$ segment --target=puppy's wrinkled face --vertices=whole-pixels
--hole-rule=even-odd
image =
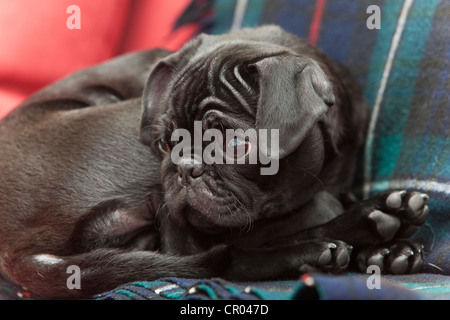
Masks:
[[[249,227],[260,209],[264,194],[256,184],[259,173],[259,165],[249,163],[250,153],[257,154],[257,145],[248,140],[237,137],[227,140],[226,129],[241,129],[246,130],[255,126],[255,118],[259,92],[259,87],[255,73],[245,61],[233,60],[233,56],[208,54],[187,66],[173,81],[172,93],[169,97],[167,111],[158,118],[158,148],[163,157],[162,164],[162,183],[169,212],[182,214],[190,224],[203,230],[219,227]],[[190,149],[193,161],[187,161],[187,156],[175,164],[170,153],[176,151],[177,141],[171,141],[173,132],[180,128],[187,129],[190,134],[192,145]],[[205,148],[214,143],[218,144],[213,155],[222,158],[223,162],[217,161],[207,164]],[[209,129],[219,130],[222,135],[222,141],[203,141],[204,133]],[[237,153],[239,146],[243,146],[244,154],[239,160],[245,164],[227,164]],[[199,136],[201,140],[201,151],[195,149],[194,140]],[[194,126],[196,120],[200,125]]]
[[[323,135],[317,123],[318,118],[326,112],[333,98],[329,84],[320,68],[310,59],[296,55],[282,47],[257,42],[229,41],[222,43],[215,38],[204,37],[158,64],[152,72],[144,94],[144,112],[141,125],[141,134],[144,142],[151,145],[162,157],[161,179],[170,218],[182,223],[187,223],[203,232],[215,232],[223,228],[250,228],[256,220],[290,212],[307,201],[321,183],[317,178],[323,166],[324,156]],[[279,131],[278,137],[272,135],[269,142],[261,143],[261,129]],[[260,168],[276,166],[275,174],[263,175]]]

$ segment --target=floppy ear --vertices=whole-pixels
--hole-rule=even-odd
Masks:
[[[259,72],[260,94],[256,118],[256,129],[267,129],[269,134],[271,129],[279,129],[279,159],[287,156],[299,146],[313,126],[335,101],[332,86],[324,72],[316,62],[310,58],[289,54],[284,54],[265,58],[253,64]],[[269,158],[273,157],[271,143],[259,147],[261,152]]]
[[[160,112],[163,106],[164,96],[165,95],[172,76],[172,67],[163,60],[156,64],[152,70],[143,92],[141,121],[140,126],[140,134],[142,142],[148,145],[152,145],[153,141],[152,134],[152,126],[156,117]]]

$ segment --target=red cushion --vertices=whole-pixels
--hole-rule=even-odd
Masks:
[[[0,118],[33,92],[70,73],[113,57],[118,54],[135,50],[157,47],[165,47],[174,51],[196,32],[196,26],[188,26],[171,35],[172,25],[190,1],[186,0],[169,1],[165,0],[111,0],[105,1],[77,0],[67,1],[55,0],[35,1],[0,1],[0,42],[2,46],[0,53]],[[72,13],[67,13],[67,8],[71,5],[77,5],[80,9],[81,29],[69,30],[65,24]]]

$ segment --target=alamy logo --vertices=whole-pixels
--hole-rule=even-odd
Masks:
[[[67,288],[71,290],[76,289],[81,289],[81,270],[79,266],[75,265],[71,265],[67,268],[66,273],[71,274],[67,279],[66,284]]]
[[[66,13],[71,15],[67,18],[66,23],[66,25],[69,30],[80,29],[81,29],[81,10],[79,6],[75,5],[69,5],[71,6],[67,7]]]
[[[173,163],[178,165],[181,160],[186,161],[199,162],[209,164],[262,164],[260,171],[261,175],[273,175],[277,173],[279,168],[279,129],[270,129],[270,135],[268,129],[248,129],[245,131],[242,129],[226,129],[224,138],[223,132],[217,129],[209,129],[202,132],[202,121],[195,121],[194,126],[193,149],[192,145],[191,133],[185,129],[178,129],[174,130],[171,136],[171,142],[177,142],[170,153],[171,159]],[[209,142],[204,149],[204,142]]]
[[[366,13],[371,15],[367,18],[366,25],[369,30],[377,29],[381,29],[381,10],[379,6],[375,5],[371,5],[367,7]]]

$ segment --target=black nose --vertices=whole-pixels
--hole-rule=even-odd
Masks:
[[[185,183],[191,183],[191,181],[200,178],[204,172],[202,163],[194,159],[189,159],[181,158],[178,164],[178,173],[181,180]]]

